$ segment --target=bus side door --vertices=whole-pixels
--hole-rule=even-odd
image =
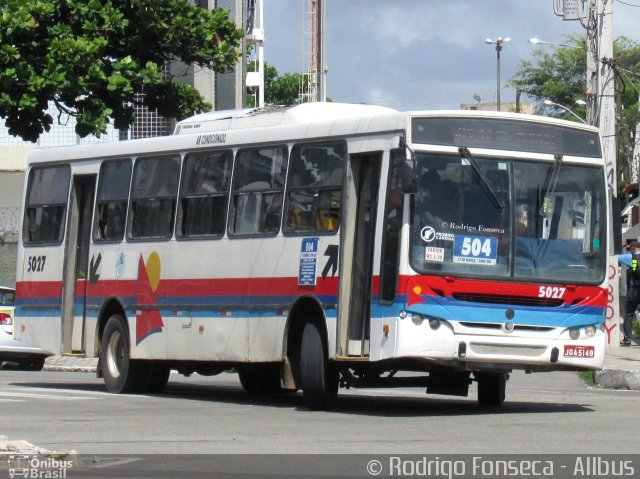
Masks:
[[[342,225],[341,249],[340,299],[338,309],[338,354],[344,356],[369,356],[369,334],[370,326],[374,246],[376,234],[375,230],[382,158],[382,152],[368,152],[349,155],[344,201],[345,215]]]
[[[86,287],[92,273],[89,263],[89,256],[91,232],[91,225],[96,183],[96,175],[73,175],[72,189],[69,201],[68,218],[63,278],[62,353],[66,354],[84,352],[84,334],[86,310]]]

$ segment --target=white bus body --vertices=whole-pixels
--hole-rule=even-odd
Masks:
[[[173,136],[104,144],[33,150],[29,158],[18,260],[16,338],[58,354],[100,356],[100,370],[110,391],[159,391],[165,386],[170,368],[185,373],[215,374],[235,366],[247,391],[302,389],[309,407],[328,407],[339,384],[359,386],[425,385],[428,392],[466,395],[472,372],[479,385],[479,401],[484,404],[502,404],[508,370],[600,369],[604,355],[604,334],[600,329],[606,303],[605,289],[607,204],[603,163],[596,129],[548,118],[489,112],[400,112],[380,107],[323,103],[259,112],[247,110],[199,115],[179,123]],[[479,211],[497,210],[501,225],[479,222]],[[434,187],[420,183],[430,176],[441,182],[440,199],[427,196]],[[583,193],[561,175],[564,171],[589,185]],[[518,218],[529,224],[528,233],[515,231]],[[443,216],[434,216],[436,206],[452,206]],[[416,375],[395,377],[395,370],[415,371]],[[550,267],[552,257],[565,259]]]

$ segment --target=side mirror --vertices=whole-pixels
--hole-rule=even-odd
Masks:
[[[618,197],[611,196],[611,213],[613,233],[613,255],[622,254],[622,235],[621,212],[621,203]]]
[[[417,191],[417,178],[414,167],[414,160],[408,159],[403,163],[402,168],[402,185],[403,193],[408,194],[415,194]]]

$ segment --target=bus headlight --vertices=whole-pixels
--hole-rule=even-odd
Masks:
[[[572,328],[570,329],[569,330],[569,336],[572,340],[576,340],[579,339],[580,335],[580,330],[577,328]]]
[[[412,322],[416,325],[418,326],[422,324],[424,319],[423,318],[421,315],[417,314],[413,314],[412,317]]]
[[[435,318],[430,318],[429,321],[429,325],[432,330],[437,330],[440,328],[441,322],[439,319]]]
[[[589,326],[586,326],[585,330],[587,337],[592,337],[596,334],[596,330],[595,326],[591,325],[587,325]]]

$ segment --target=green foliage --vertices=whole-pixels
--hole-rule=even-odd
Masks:
[[[570,37],[570,47],[551,48],[547,47],[536,48],[532,54],[533,60],[523,60],[520,64],[520,68],[509,82],[511,86],[518,88],[538,101],[547,99],[569,107],[584,117],[586,113],[583,107],[575,105],[575,100],[586,98],[586,41],[583,37]],[[640,45],[622,36],[614,41],[614,53],[616,61],[622,68],[636,72],[628,77],[617,75],[616,88],[625,116],[634,117],[637,111],[638,90],[640,84]],[[566,113],[559,111],[562,116],[570,120],[576,120]]]
[[[110,116],[116,128],[127,128],[134,119],[132,104],[141,103],[165,116],[179,119],[211,108],[193,86],[177,81],[164,72],[164,66],[175,61],[208,68],[217,72],[228,71],[240,55],[240,44],[243,34],[228,17],[228,13],[220,8],[211,12],[192,5],[189,0],[3,0],[0,5],[0,116],[4,118],[11,134],[35,142],[41,133],[49,130],[54,120],[46,111],[49,101],[54,101],[60,112],[77,116],[76,132],[81,136],[104,133]]]
[[[582,372],[578,372],[578,376],[589,386],[595,386],[596,384],[595,379],[595,375],[594,371],[580,371]]]
[[[300,87],[303,83],[303,75],[298,73],[286,73],[280,76],[275,67],[265,63],[264,68],[265,98],[265,103],[271,105],[293,105],[299,103],[299,99]],[[253,107],[255,103],[253,96],[255,93],[255,88],[249,88],[247,100],[248,106]],[[250,65],[250,70],[252,70],[252,65]]]
[[[520,64],[520,69],[510,81],[511,85],[525,91],[528,95],[540,100],[549,99],[557,103],[572,105],[575,99],[584,98],[586,91],[586,43],[584,39],[578,40],[574,38],[575,48],[536,48],[532,53],[533,60],[523,60]]]

